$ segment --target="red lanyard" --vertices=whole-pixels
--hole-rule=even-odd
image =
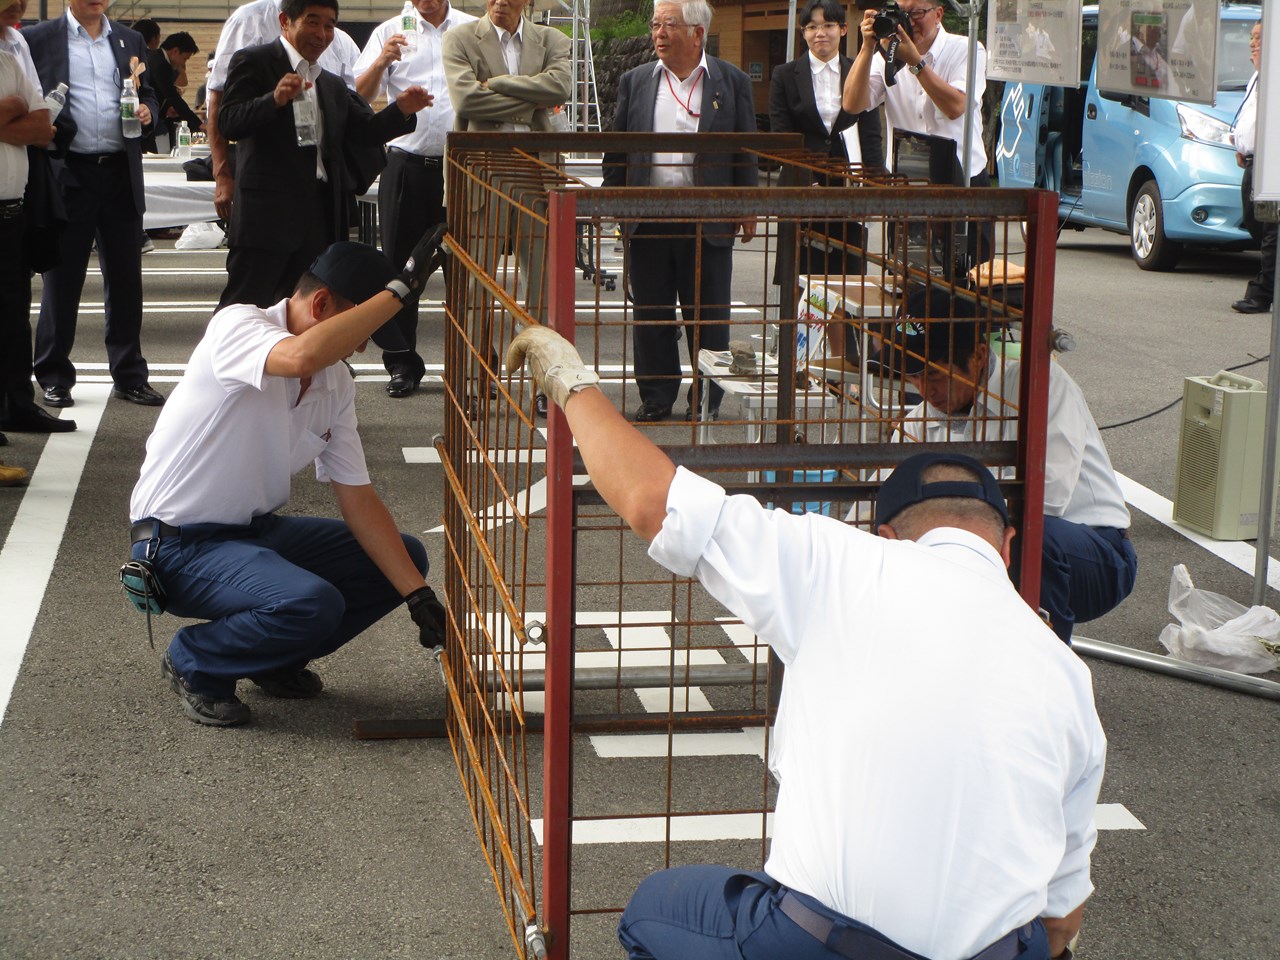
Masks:
[[[691,87],[687,103],[681,99],[672,83],[670,70],[663,70],[669,90],[680,107],[684,109],[687,114],[695,119],[700,118],[700,112],[692,111],[692,104],[698,84],[705,77],[705,72],[700,66],[697,71],[697,75]]]

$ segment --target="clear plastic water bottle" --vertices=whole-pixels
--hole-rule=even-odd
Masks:
[[[132,139],[141,137],[142,125],[138,115],[139,101],[132,78],[124,78],[120,102],[120,112],[122,123],[122,133],[125,138]]]
[[[406,0],[402,12],[400,23],[400,31],[406,38],[407,42],[402,48],[402,54],[411,54],[417,51],[418,16],[411,0]]]
[[[68,91],[68,86],[64,83],[59,83],[56,88],[47,95],[45,99],[45,105],[50,113],[50,124],[55,121],[64,107],[66,102],[66,95]]]
[[[190,159],[192,155],[191,142],[191,132],[185,120],[180,122],[175,134],[175,145],[173,151],[174,157],[181,160],[185,160]]]

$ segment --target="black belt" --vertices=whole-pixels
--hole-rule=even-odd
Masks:
[[[395,147],[389,147],[389,153],[404,157],[407,161],[417,163],[429,167],[438,167],[442,166],[444,158],[441,156],[427,156],[421,155]]]
[[[23,198],[0,201],[0,219],[11,219],[18,216],[23,211]]]
[[[847,926],[809,907],[793,893],[789,891],[783,895],[779,905],[782,912],[811,936],[836,953],[853,960],[915,960],[914,956],[887,942],[863,930]],[[1004,936],[975,956],[971,960],[1013,960],[1021,951],[1018,932],[1014,931]]]
[[[122,162],[127,159],[127,154],[123,151],[110,153],[88,154],[70,152],[66,155],[68,162],[72,161],[102,166]]]
[[[131,544],[157,539],[171,538],[180,536],[180,527],[173,526],[154,519],[145,519],[132,524],[130,533],[131,539]]]

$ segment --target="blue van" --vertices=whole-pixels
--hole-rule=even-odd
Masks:
[[[1085,6],[1082,48],[1082,86],[1078,89],[1012,82],[1006,84],[1002,107],[1002,127],[997,152],[1000,185],[1011,187],[1041,187],[1060,194],[1059,222],[1076,229],[1095,227],[1129,234],[1134,261],[1144,270],[1172,270],[1186,245],[1242,248],[1253,242],[1242,226],[1241,176],[1229,135],[1253,70],[1249,57],[1249,33],[1260,15],[1260,4],[1226,1],[1222,5],[1217,62],[1218,90],[1214,107],[1103,91],[1096,89],[1097,6]]]

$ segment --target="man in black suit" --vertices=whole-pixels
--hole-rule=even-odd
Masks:
[[[774,68],[769,99],[771,132],[801,132],[806,151],[828,155],[842,162],[852,161],[874,171],[884,167],[883,133],[877,109],[854,115],[844,110],[841,103],[844,82],[853,61],[840,53],[840,41],[848,32],[844,6],[837,0],[809,0],[798,16],[807,54]],[[862,258],[839,247],[826,249],[807,243],[801,251],[800,273],[846,274],[862,272]],[[809,225],[814,229],[838,241],[865,247],[865,232],[861,224],[845,221]],[[856,124],[857,149],[851,158],[847,143],[848,132]]]
[[[177,78],[185,72],[187,61],[200,50],[193,37],[188,32],[180,32],[169,35],[161,42],[159,48],[151,51],[148,60],[148,67],[150,79],[156,91],[160,108],[156,132],[160,132],[160,123],[169,129],[171,145],[176,143],[173,132],[181,121],[185,121],[192,132],[200,130],[203,124],[200,118],[186,102],[177,85]],[[150,141],[154,150],[154,134]]]
[[[267,308],[289,295],[308,265],[332,242],[348,239],[348,200],[353,192],[345,155],[351,145],[378,145],[416,129],[416,112],[429,106],[434,98],[418,85],[407,89],[377,115],[336,76],[318,66],[317,61],[332,40],[337,20],[337,0],[286,0],[280,11],[281,39],[239,51],[232,60],[219,111],[218,127],[228,139],[237,141],[235,190],[228,232],[227,282],[219,304],[248,303]],[[296,121],[310,112],[315,119],[308,138],[306,123]]]
[[[682,329],[688,342],[697,385],[697,352],[700,348],[722,350],[728,347],[733,238],[740,231],[744,243],[755,237],[756,221],[749,219],[739,223],[681,224],[666,223],[628,224],[628,275],[636,309],[633,336],[635,374],[642,402],[633,419],[640,423],[667,420],[678,395],[681,376],[679,341]],[[694,132],[755,132],[754,101],[748,76],[732,65],[705,54],[704,45],[713,12],[707,0],[661,0],[655,6],[650,32],[659,62],[634,68],[620,79],[614,125],[615,131]],[[698,154],[693,162],[684,154],[605,154],[604,186],[757,186],[758,173],[755,161],[743,154]],[[708,407],[711,418],[716,419],[723,390],[711,384]],[[694,419],[700,406],[693,386],[689,387],[686,419]],[[678,298],[685,323],[676,323],[674,308]]]
[[[60,264],[43,274],[43,292],[36,334],[34,371],[47,406],[70,407],[77,374],[70,355],[75,336],[80,299],[91,249],[96,241],[105,290],[105,338],[114,396],[141,405],[158,406],[165,399],[148,384],[148,366],[140,348],[142,297],[140,237],[145,203],[141,158],[141,138],[124,136],[120,103],[122,80],[130,76],[132,59],[145,63],[148,51],[140,34],[105,17],[110,0],[68,0],[66,15],[23,30],[44,90],[53,90],[60,82],[68,85],[67,104],[56,120],[54,175],[63,190],[68,221],[59,246]],[[139,104],[137,113],[144,133],[151,127],[159,106],[145,71],[136,81]]]

